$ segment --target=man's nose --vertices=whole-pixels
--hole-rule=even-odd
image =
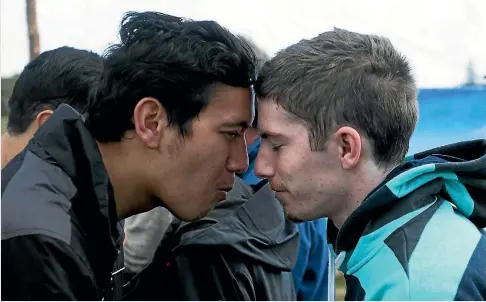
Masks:
[[[272,178],[275,174],[275,170],[273,166],[271,156],[265,149],[266,148],[260,148],[255,163],[255,175],[260,178]]]
[[[227,163],[227,169],[238,174],[243,173],[248,169],[249,165],[249,161],[247,149],[246,144],[244,140],[241,141],[243,142],[240,142],[234,146],[230,152],[229,157]]]

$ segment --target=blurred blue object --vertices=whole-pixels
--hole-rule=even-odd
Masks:
[[[486,86],[468,86],[464,87],[441,89],[421,89],[418,96],[419,106],[419,119],[417,127],[411,139],[410,144],[409,155],[435,147],[465,140],[482,139],[486,138]]]

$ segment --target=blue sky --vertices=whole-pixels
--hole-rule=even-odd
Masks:
[[[365,33],[374,33],[387,36],[410,60],[420,87],[439,87],[456,86],[466,79],[466,64],[472,61],[478,74],[486,75],[486,0],[396,0],[354,1],[302,0],[298,1],[284,0],[277,1],[249,0],[242,1],[228,0],[80,0],[38,0],[38,19],[42,51],[65,45],[102,52],[109,44],[117,41],[117,27],[123,13],[127,11],[158,10],[166,13],[198,19],[214,19],[235,32],[247,35],[271,54],[303,38],[309,38],[335,26]],[[1,0],[1,75],[6,76],[19,72],[28,61],[27,31],[25,19],[25,1],[15,0]]]

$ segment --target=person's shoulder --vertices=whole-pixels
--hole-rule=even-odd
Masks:
[[[3,189],[1,210],[2,230],[2,240],[18,236],[40,234],[53,237],[66,242],[70,241],[72,224],[70,215],[71,205],[71,200],[75,195],[77,190],[72,181],[60,168],[43,161],[30,152],[26,152],[21,163],[11,163],[19,166],[16,171],[12,172],[12,177]],[[4,170],[1,175],[4,176]]]
[[[484,254],[486,250],[486,241],[481,231],[469,220],[463,215],[447,200],[443,200],[436,203],[394,232],[384,241],[388,249],[393,252],[405,275],[409,283],[410,298],[424,300],[453,300],[467,292],[469,292],[485,281],[484,268]]]
[[[62,239],[57,238],[56,234],[45,234],[38,232],[40,233],[36,233],[7,237],[2,237],[1,245],[2,247],[2,254],[8,258],[8,256],[14,256],[20,258],[27,256],[33,258],[43,258],[43,251],[49,249],[51,250],[68,254],[76,254],[73,247]]]
[[[28,149],[24,149],[18,154],[14,157],[3,167],[1,171],[2,194],[2,196],[5,189],[10,181],[14,176],[20,168],[22,165],[24,157]]]

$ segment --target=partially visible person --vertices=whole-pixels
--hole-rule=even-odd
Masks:
[[[298,237],[297,230],[294,223],[286,221],[279,203],[265,180],[253,188],[236,177],[234,187],[229,193],[228,197],[214,208],[207,217],[195,222],[184,223],[177,219],[173,223],[165,235],[150,265],[144,270],[129,281],[124,299],[135,300],[296,300],[291,271],[297,257]],[[160,233],[152,233],[150,226],[140,219],[135,227],[150,232],[144,239],[147,243],[145,253],[152,252],[153,245],[147,244],[159,239]],[[253,48],[257,54],[258,62],[262,60],[257,49]],[[129,245],[131,235],[127,233],[127,242]],[[160,284],[164,284],[164,290],[160,289]]]
[[[299,241],[299,246],[296,265],[292,270],[292,272],[297,299],[303,301],[323,301],[328,299],[328,267],[329,257],[326,234],[327,228],[327,222],[325,217],[317,220],[302,222],[298,223]],[[261,141],[257,127],[257,122],[258,112],[256,109],[254,122],[246,132],[246,138],[248,147],[249,165],[248,170],[238,176],[244,180],[247,184],[254,185],[263,180],[255,175],[254,167]],[[269,59],[269,56],[249,39],[245,37],[256,53],[261,67]]]
[[[36,131],[52,114],[55,109],[62,103],[68,104],[79,112],[86,113],[88,108],[88,98],[89,90],[101,73],[102,59],[98,54],[88,51],[65,46],[44,52],[38,57],[25,66],[15,83],[11,96],[8,101],[7,131],[2,135],[2,158],[1,165],[3,169],[10,160],[23,150]]]
[[[330,273],[334,272],[335,258],[346,279],[346,300],[486,300],[486,237],[482,229],[486,223],[486,140],[460,142],[419,153],[405,160],[410,140],[418,119],[417,88],[408,62],[385,37],[335,29],[285,48],[262,67],[257,92],[259,96],[258,125],[262,140],[255,166],[255,175],[268,179],[290,220],[305,221],[328,217],[328,240],[331,250]],[[329,300],[335,299],[332,286],[329,290]]]
[[[214,21],[194,21],[155,12],[132,12],[124,15],[120,28],[121,41],[106,52],[101,72],[90,94],[87,119],[69,105],[61,104],[36,132],[25,149],[2,170],[2,295],[3,300],[108,300],[112,285],[112,270],[115,260],[122,251],[123,232],[117,228],[117,221],[159,206],[165,207],[181,220],[194,220],[206,215],[215,204],[225,198],[233,183],[235,174],[247,169],[247,153],[243,135],[253,118],[253,105],[250,90],[254,78],[255,58],[249,46]],[[14,171],[7,175],[4,171],[14,165]]]
[[[61,104],[67,104],[82,114],[86,114],[88,109],[88,97],[91,87],[98,79],[101,73],[103,60],[97,53],[65,46],[41,53],[38,57],[26,65],[15,84],[12,95],[9,100],[8,128],[2,139],[2,194],[5,187],[3,181],[9,180],[23,162],[17,160],[3,169],[11,160],[25,148],[35,133]],[[112,270],[113,272],[112,289],[106,293],[106,299],[120,300],[122,296],[123,278],[119,272],[124,269],[123,254],[119,254]],[[121,223],[117,228],[122,229]]]

